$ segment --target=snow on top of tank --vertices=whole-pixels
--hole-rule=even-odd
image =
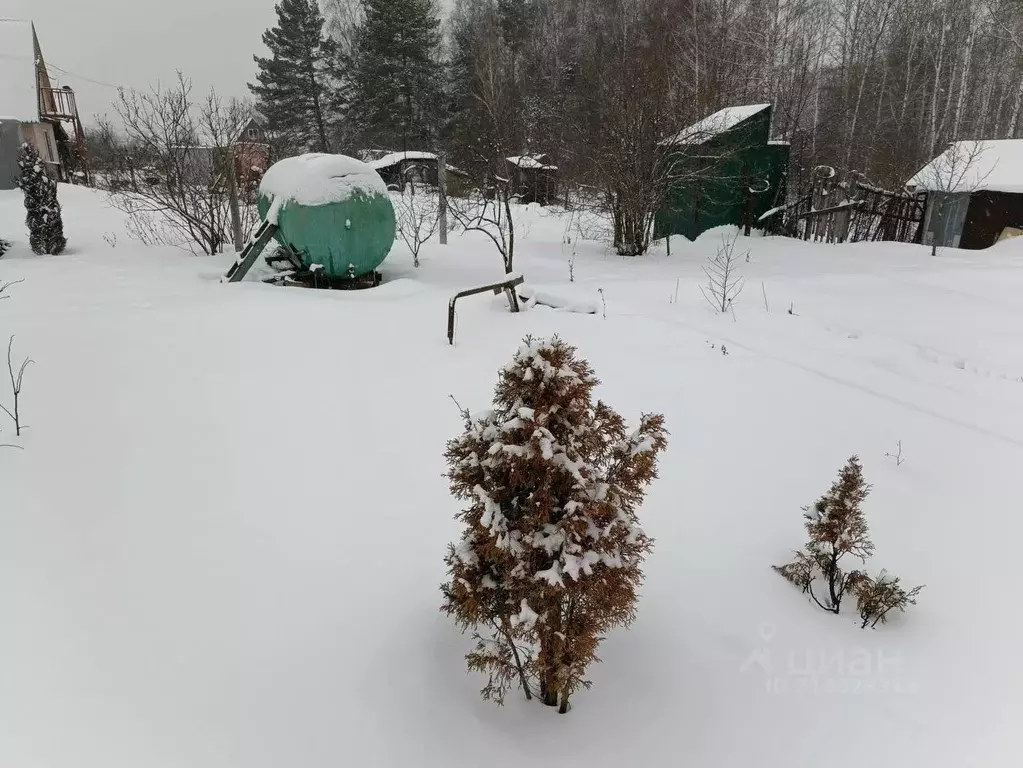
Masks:
[[[387,195],[386,184],[372,167],[362,161],[344,155],[320,153],[309,153],[278,161],[267,170],[259,186],[259,192],[272,200],[287,200],[302,205],[319,205],[347,200],[357,193]]]

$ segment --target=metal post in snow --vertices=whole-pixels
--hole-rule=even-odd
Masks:
[[[439,240],[440,244],[447,245],[447,201],[446,178],[446,152],[440,151],[437,157],[437,172],[438,178],[439,200],[438,224],[439,228]]]
[[[232,236],[235,251],[240,252],[244,246],[240,213],[239,191],[237,182],[234,150],[232,146],[228,151],[227,166],[226,171],[228,179],[229,206],[232,230]]]

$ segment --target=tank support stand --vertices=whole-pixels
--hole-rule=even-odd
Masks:
[[[221,279],[221,282],[231,283],[241,281],[254,264],[259,255],[264,249],[278,229],[277,225],[268,221],[264,221],[252,236],[235,261]]]

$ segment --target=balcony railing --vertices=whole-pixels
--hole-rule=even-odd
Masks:
[[[62,120],[78,120],[78,114],[74,92],[69,88],[40,88],[40,111],[43,117]]]

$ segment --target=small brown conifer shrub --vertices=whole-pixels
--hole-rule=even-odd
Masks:
[[[591,684],[584,675],[607,631],[634,620],[642,563],[653,543],[640,526],[636,515],[649,482],[657,476],[657,459],[668,443],[662,415],[642,414],[638,428],[630,432],[620,414],[591,397],[598,381],[587,362],[577,357],[576,350],[556,337],[548,341],[526,338],[510,363],[500,371],[491,411],[475,417],[463,410],[464,433],[447,443],[446,456],[451,493],[467,506],[455,516],[465,526],[462,539],[449,547],[446,558],[450,579],[442,587],[444,611],[475,638],[475,648],[466,656],[469,668],[489,676],[480,694],[501,704],[508,689],[518,685],[527,699],[536,697],[566,713],[572,693]]]
[[[862,570],[843,571],[842,563],[847,555],[865,562],[875,552],[862,506],[871,489],[864,479],[861,464],[856,456],[852,456],[841,470],[838,478],[814,505],[803,508],[806,528],[809,538],[803,549],[795,552],[793,561],[783,566],[772,566],[776,572],[800,588],[822,609],[838,614],[845,594],[854,593],[864,627],[886,621],[885,616],[893,607],[905,611],[906,604],[915,604],[915,597],[923,587],[917,587],[907,592],[900,587],[898,578],[890,578],[883,569],[877,579],[872,579]],[[814,583],[824,582],[819,588],[820,598],[814,590]]]
[[[863,478],[862,467],[857,457],[853,455],[842,469],[830,488],[814,505],[804,508],[805,525],[809,539],[803,550],[795,552],[795,560],[786,565],[774,567],[777,572],[807,593],[821,608],[838,614],[843,596],[866,576],[862,571],[854,570],[846,573],[840,565],[848,554],[863,562],[874,552],[874,546],[869,537],[869,531],[861,506],[870,491],[870,487]],[[814,592],[814,583],[819,579],[825,583],[820,597]]]
[[[916,586],[908,591],[901,586],[899,577],[890,577],[886,570],[882,569],[875,579],[863,579],[856,586],[855,591],[858,612],[862,621],[861,628],[874,627],[879,623],[887,623],[887,614],[894,609],[904,612],[907,606],[916,604],[916,597],[925,585]]]

